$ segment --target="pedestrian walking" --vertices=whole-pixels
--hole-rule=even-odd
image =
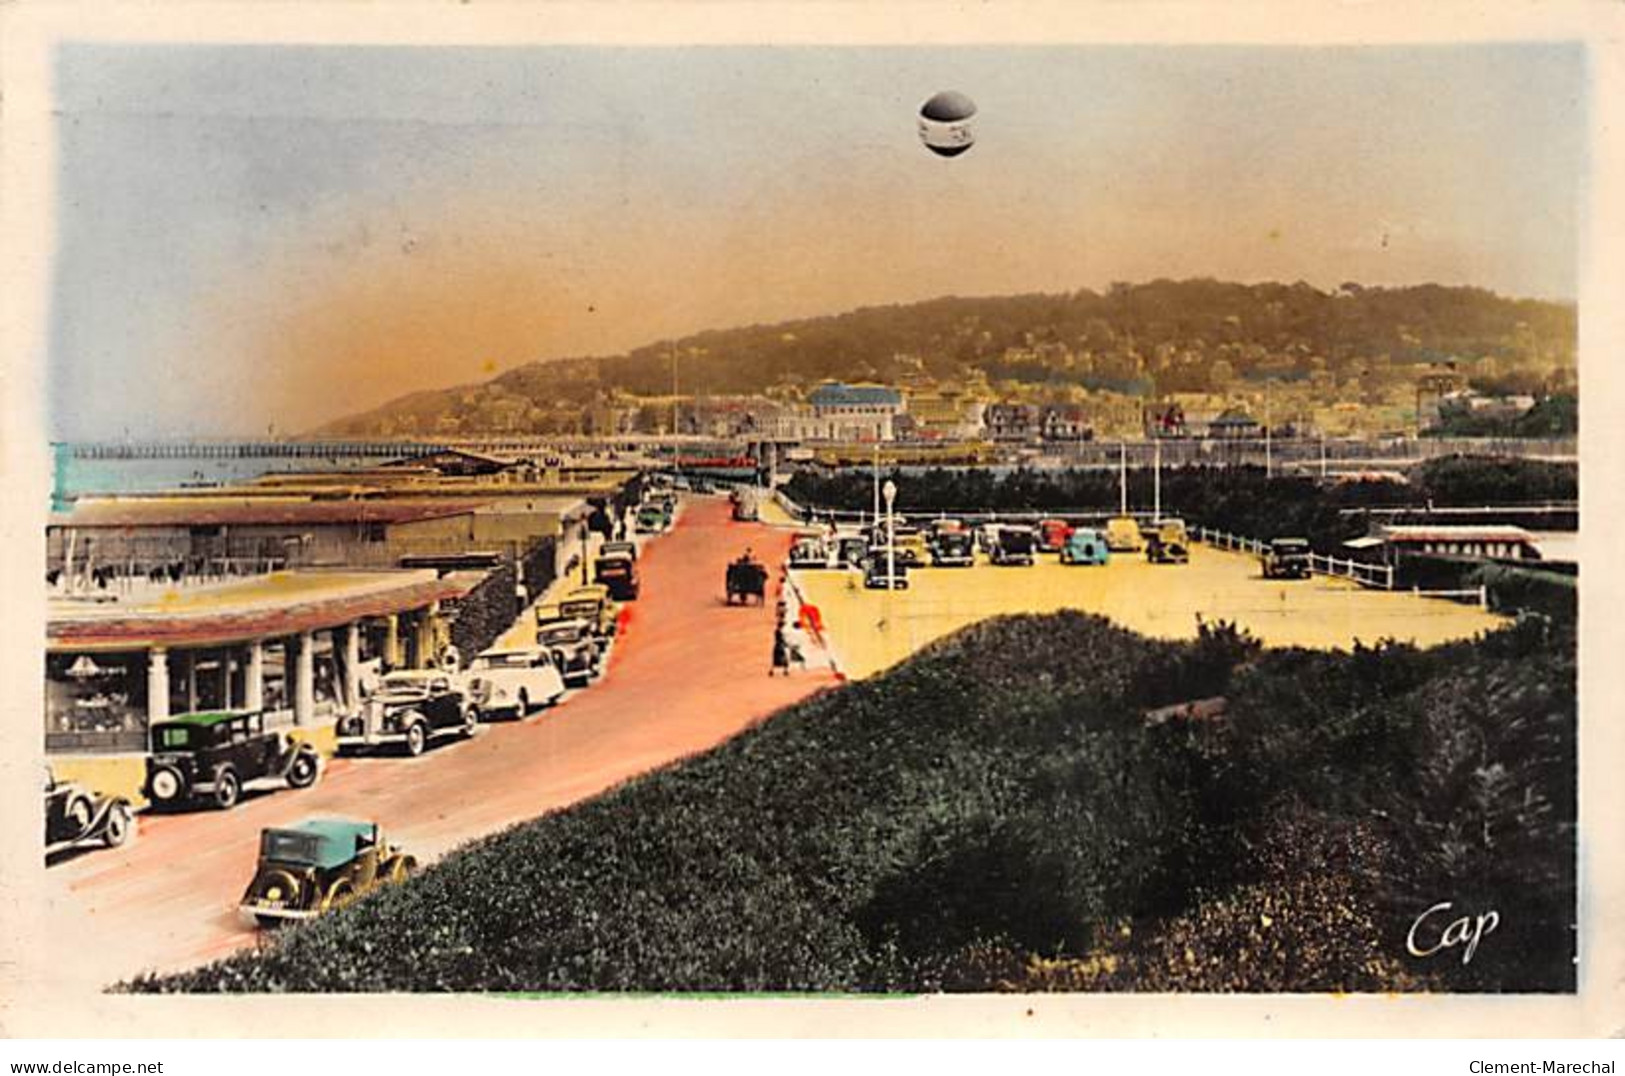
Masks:
[[[770,676],[774,675],[782,670],[787,677],[789,673],[789,644],[782,624],[775,628]]]

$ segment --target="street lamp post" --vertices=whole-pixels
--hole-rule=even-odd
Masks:
[[[888,479],[883,488],[886,507],[887,533],[887,588],[889,592],[895,585],[895,521],[893,507],[897,489],[894,482]]]
[[[588,565],[590,542],[590,531],[589,520],[583,518],[581,533],[581,581],[584,586],[589,583],[588,570]]]
[[[878,441],[874,445],[873,478],[872,482],[873,488],[873,518],[875,525],[879,526],[880,518],[881,490],[880,481],[880,446]]]

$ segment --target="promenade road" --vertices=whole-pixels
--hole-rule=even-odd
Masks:
[[[732,520],[725,498],[690,498],[673,531],[647,543],[640,556],[643,593],[630,604],[603,680],[522,723],[484,725],[473,740],[433,748],[420,758],[376,757],[334,760],[313,789],[252,794],[233,811],[140,816],[135,840],[120,850],[88,852],[48,870],[37,927],[45,958],[36,983],[43,989],[105,986],[143,971],[176,969],[220,957],[255,941],[256,931],[239,920],[235,905],[254,871],[259,831],[316,815],[378,820],[388,838],[427,862],[469,840],[598,794],[620,782],[717,745],[782,707],[837,682],[826,667],[769,678],[776,576],[764,606],[727,607],[723,600],[725,565],[748,546],[770,566],[784,560],[791,532]]]

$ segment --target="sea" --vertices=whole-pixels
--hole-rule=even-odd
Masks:
[[[326,471],[378,465],[384,456],[320,455],[297,457],[251,455],[204,458],[88,458],[75,455],[71,444],[54,445],[50,510],[65,511],[80,496],[159,492],[185,487],[218,486],[241,483],[269,473]]]

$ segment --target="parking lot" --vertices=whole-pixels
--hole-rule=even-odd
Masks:
[[[1504,618],[1455,601],[1364,589],[1349,581],[1320,576],[1298,581],[1265,581],[1255,557],[1195,544],[1188,565],[1153,565],[1137,554],[1114,555],[1105,566],[1065,566],[1053,555],[1041,555],[1033,567],[993,567],[980,555],[974,568],[926,568],[909,572],[907,591],[865,590],[860,572],[841,570],[802,570],[792,573],[806,601],[818,607],[833,654],[847,677],[863,678],[897,663],[928,643],[972,623],[998,615],[1075,609],[1102,614],[1129,628],[1160,638],[1194,638],[1199,620],[1234,620],[1268,645],[1343,648],[1388,637],[1429,645],[1466,637],[1501,624]]]

